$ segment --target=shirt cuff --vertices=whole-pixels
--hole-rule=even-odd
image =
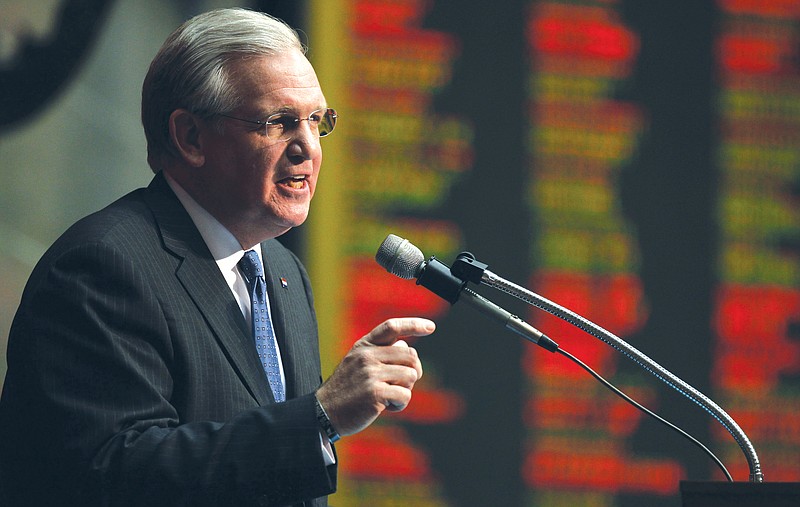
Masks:
[[[335,456],[329,439],[321,429],[319,434],[320,438],[320,442],[322,450],[323,459],[326,466],[335,464],[336,462]]]

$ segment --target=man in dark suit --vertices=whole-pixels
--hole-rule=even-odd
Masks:
[[[316,321],[309,281],[300,261],[273,238],[304,222],[321,167],[321,137],[332,132],[336,119],[294,32],[276,19],[246,10],[228,9],[195,16],[170,36],[151,65],[143,87],[142,118],[148,142],[148,161],[156,175],[151,183],[75,224],[52,246],[37,265],[27,285],[9,337],[8,371],[0,404],[0,497],[3,505],[171,505],[323,505],[336,486],[336,458],[332,442],[369,426],[385,409],[401,410],[410,402],[411,390],[422,372],[417,354],[401,337],[431,334],[434,323],[420,318],[389,319],[357,342],[325,384],[321,383]],[[262,302],[252,299],[251,275],[239,263],[252,250],[263,267],[268,304],[266,325],[271,324],[277,349],[257,349],[252,335],[252,315]]]

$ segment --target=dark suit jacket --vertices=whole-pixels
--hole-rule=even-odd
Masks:
[[[325,496],[335,490],[336,466],[324,466],[313,394],[321,381],[316,320],[308,277],[299,260],[274,239],[262,244],[269,295],[287,381],[287,402],[275,404],[240,310],[193,222],[159,173],[147,189],[139,189],[72,226],[44,255],[29,279],[9,337],[8,370],[0,406],[0,488],[7,496],[3,505],[143,505],[285,505],[289,504],[326,505]]]

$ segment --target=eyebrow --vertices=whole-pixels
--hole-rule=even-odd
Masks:
[[[297,108],[292,106],[285,105],[280,107],[260,116],[266,119],[269,116],[277,114],[289,113],[299,116],[297,117],[303,116],[297,112]],[[326,104],[314,106],[311,112],[324,110],[330,107]]]

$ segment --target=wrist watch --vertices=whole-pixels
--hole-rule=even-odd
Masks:
[[[316,415],[319,423],[331,443],[333,443],[339,440],[340,436],[333,426],[327,414],[319,401],[315,396]]]

